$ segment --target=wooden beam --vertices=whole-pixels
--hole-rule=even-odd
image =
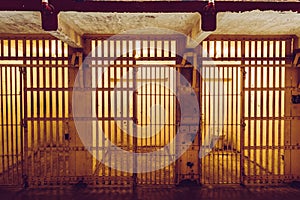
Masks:
[[[74,48],[83,48],[83,40],[81,34],[80,34],[71,26],[61,17],[59,17],[58,28],[56,31],[48,31],[51,35],[57,38],[66,43],[70,46]]]

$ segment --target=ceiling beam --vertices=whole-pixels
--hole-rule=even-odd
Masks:
[[[207,1],[135,1],[93,1],[59,0],[48,0],[55,8],[56,12],[65,11],[94,12],[128,12],[132,13],[143,12],[170,12],[168,13],[177,12],[198,12],[202,14],[204,6],[207,5]],[[259,10],[263,11],[267,10],[280,11],[289,11],[300,12],[300,2],[255,2],[233,1],[216,1],[216,12],[242,12],[255,10]],[[41,0],[1,0],[0,11],[41,11]]]

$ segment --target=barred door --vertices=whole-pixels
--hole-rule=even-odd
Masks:
[[[158,151],[171,141],[175,134],[175,109],[176,111],[175,95],[166,86],[175,86],[175,76],[171,66],[175,66],[176,62],[176,39],[172,40],[163,37],[147,36],[140,36],[140,38],[132,38],[128,35],[115,38],[88,39],[92,48],[92,52],[90,56],[89,66],[91,71],[92,105],[92,110],[95,111],[93,117],[95,119],[92,124],[92,142],[93,165],[92,169],[94,176],[102,180],[104,184],[139,185],[174,185],[175,163],[166,164],[166,167],[158,170],[153,170],[147,171],[147,169],[156,168],[155,163],[167,163],[175,154],[175,149],[170,149],[166,155],[156,157],[152,160],[145,161],[144,169],[135,169],[142,172],[132,172],[132,168],[136,168],[136,163],[130,161],[132,158],[124,157],[123,159],[112,156],[108,153],[115,155],[110,149],[111,145],[115,145],[125,151],[133,153],[149,153]],[[158,105],[164,108],[165,113],[155,114]],[[161,124],[162,114],[166,117]],[[100,131],[104,133],[101,137]],[[105,164],[102,162],[106,160]],[[124,163],[126,159],[128,162]]]
[[[209,184],[234,184],[243,183],[247,184],[268,183],[279,183],[284,181],[285,169],[285,146],[284,142],[285,134],[285,116],[289,113],[285,113],[285,78],[286,56],[289,55],[292,39],[291,37],[268,37],[264,38],[242,37],[223,38],[215,36],[202,43],[203,63],[202,112],[202,137],[201,144],[203,149],[208,149],[207,155],[201,158],[202,171],[201,182]]]
[[[5,61],[12,64],[2,65],[5,63],[0,63],[0,107],[1,111],[0,118],[0,185],[21,186],[23,182],[22,183],[23,165],[23,128],[22,124],[23,114],[23,91],[22,68],[20,65],[13,64],[17,62],[9,61]],[[7,40],[0,44],[2,45],[10,43],[11,42]]]

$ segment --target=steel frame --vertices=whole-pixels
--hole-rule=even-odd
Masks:
[[[134,174],[114,171],[102,165],[87,152],[87,148],[97,151],[101,145],[97,143],[89,147],[84,147],[80,142],[72,121],[72,112],[69,106],[71,100],[74,79],[79,67],[71,65],[69,57],[74,51],[61,42],[49,36],[31,37],[1,37],[0,42],[0,58],[8,63],[1,65],[1,83],[6,82],[10,84],[1,84],[1,105],[2,109],[1,120],[1,148],[3,152],[0,157],[2,168],[9,169],[5,163],[14,163],[19,166],[9,173],[0,174],[1,184],[23,185],[33,187],[75,184],[82,181],[95,186],[104,185],[135,186],[147,184],[152,185],[173,185],[180,182],[180,177],[191,178],[188,172],[177,162],[162,170],[150,173]],[[286,170],[286,163],[290,161],[287,156],[282,161],[282,155],[288,155],[290,151],[299,147],[292,144],[286,144],[282,141],[287,136],[283,128],[292,120],[279,105],[286,105],[285,70],[290,64],[289,57],[294,36],[270,36],[266,37],[252,36],[210,36],[197,50],[196,54],[201,56],[197,63],[209,72],[210,66],[204,63],[211,58],[219,63],[215,66],[219,71],[221,80],[217,84],[193,75],[191,80],[202,101],[202,125],[198,136],[189,153],[183,156],[183,161],[193,150],[197,152],[204,141],[207,126],[217,124],[207,116],[213,108],[208,105],[213,98],[205,89],[205,84],[215,87],[219,84],[225,85],[223,93],[229,103],[223,109],[228,120],[225,124],[223,132],[230,133],[236,143],[230,144],[221,137],[210,154],[197,162],[194,169],[199,175],[192,177],[202,184],[274,184],[293,180],[293,174]],[[175,55],[157,51],[153,56],[149,49],[152,40],[156,45],[158,40],[167,42],[171,53],[172,40],[176,41],[176,37],[157,38],[145,36],[138,38],[124,38],[124,44],[113,42],[111,47],[104,45],[104,41],[110,36],[86,36],[88,46],[85,51],[102,44],[102,55],[96,54],[93,58],[95,62],[103,62],[99,65],[91,64],[90,71],[96,71],[105,66],[109,66],[109,77],[114,77],[106,84],[95,86],[95,102],[105,102],[103,92],[110,98],[118,77],[125,74],[131,68],[137,70],[138,61],[143,62],[147,61],[171,60],[176,64],[172,66],[179,71],[183,69],[181,63],[182,59]],[[152,91],[147,87],[135,95],[133,115],[120,116],[119,120],[127,121],[133,118],[138,123],[149,123],[139,113],[147,113],[146,107],[136,105],[140,101],[148,104],[167,101],[171,102],[172,95],[157,88]],[[96,105],[98,115],[95,119],[111,123],[104,129],[110,127],[109,138],[121,142],[123,147],[136,152],[159,148],[153,140],[138,141],[131,138],[117,138],[116,125],[110,122],[114,119],[112,112]],[[146,45],[148,50],[139,52],[140,61],[135,58],[136,52],[113,61],[112,65],[105,65],[115,56],[104,55],[105,51],[116,54],[118,48],[129,47],[129,41],[140,41],[141,45]],[[140,68],[149,75],[141,78],[154,79],[158,71],[166,75],[169,70],[158,66]],[[126,82],[123,93],[129,93],[131,85],[130,80]],[[184,44],[176,43],[177,52],[183,52]],[[177,118],[169,121],[169,131],[177,122]],[[14,129],[11,135],[3,133],[5,127]],[[4,119],[12,120],[19,123],[9,125]],[[165,134],[164,139],[166,143],[173,135]],[[20,94],[13,96],[13,91],[19,90]],[[158,95],[163,95],[162,99],[151,98]],[[17,106],[15,110],[6,101]],[[19,77],[20,82],[16,81],[12,77]],[[52,53],[46,49],[55,49]],[[270,81],[264,82],[264,76]],[[3,144],[6,138],[9,144]],[[83,166],[81,162],[90,163]],[[134,83],[139,80],[133,77]],[[234,117],[235,112],[240,117]],[[25,162],[15,162],[21,159]],[[265,160],[268,156],[272,160]]]

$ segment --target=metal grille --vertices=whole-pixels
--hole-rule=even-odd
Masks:
[[[230,184],[235,183],[255,183],[282,182],[284,173],[284,113],[285,98],[284,94],[285,80],[285,61],[287,45],[291,44],[291,38],[233,38],[229,40],[216,37],[211,37],[208,41],[204,41],[202,46],[203,60],[202,115],[202,144],[204,148],[211,144],[211,152],[202,159],[202,183],[226,183]],[[205,58],[212,58],[214,61],[213,65]],[[206,140],[208,134],[210,138]],[[208,145],[206,141],[211,141]]]
[[[68,106],[67,102],[62,106],[64,99],[68,96],[63,96],[61,87],[66,84],[66,91],[68,82],[67,76],[62,77],[62,73],[68,75],[68,71],[58,67],[68,63],[67,57],[68,55],[67,46],[61,42],[47,36],[33,36],[25,38],[21,36],[15,37],[7,37],[0,40],[1,74],[1,145],[1,170],[2,184],[10,184],[28,186],[28,184],[34,185],[37,177],[40,183],[53,175],[53,166],[59,166],[52,157],[49,147],[58,145],[59,131],[63,130],[63,124],[58,122],[63,117],[61,113],[68,113]],[[51,94],[51,89],[57,92]],[[46,155],[47,150],[50,154]]]
[[[175,77],[170,67],[175,66],[176,62],[176,40],[164,40],[152,38],[138,38],[133,39],[129,38],[108,40],[101,39],[97,40],[91,40],[92,49],[98,49],[93,52],[91,69],[93,74],[97,74],[98,77],[93,77],[92,82],[92,86],[95,90],[92,95],[94,104],[92,109],[96,109],[97,119],[94,123],[93,144],[93,149],[98,149],[101,145],[102,151],[94,152],[93,165],[93,174],[98,176],[105,177],[112,183],[118,183],[127,178],[127,183],[140,184],[163,184],[168,185],[174,183],[174,164],[160,170],[154,172],[133,174],[119,171],[110,168],[98,162],[99,158],[106,156],[106,147],[108,144],[99,137],[97,123],[100,123],[103,130],[110,141],[125,150],[138,153],[142,153],[156,151],[167,144],[174,137],[175,131],[175,96],[167,89],[158,85],[159,82],[163,82],[168,85],[175,84]],[[141,133],[147,136],[151,134],[156,127],[163,126],[162,130],[154,136],[140,139],[131,136],[128,133],[133,131],[133,120],[139,127],[151,127]],[[166,109],[166,119],[165,124],[160,124],[160,119],[150,119],[151,115],[149,108],[156,105],[160,105]],[[113,112],[113,105],[120,105],[117,112]],[[167,162],[165,157],[155,158],[163,162]],[[170,154],[165,156],[173,156],[175,149],[170,149]],[[102,77],[102,82],[97,84],[97,78]],[[136,91],[133,87],[137,85],[141,85]],[[129,93],[133,93],[137,96],[133,97]],[[113,158],[108,162],[114,162]],[[147,163],[149,168],[151,163]]]
[[[42,186],[86,183],[96,185],[172,185],[184,179],[198,179],[202,184],[279,183],[288,179],[286,169],[290,146],[284,143],[291,130],[287,128],[286,95],[286,56],[289,55],[292,41],[291,37],[229,37],[214,36],[203,42],[198,55],[202,78],[190,76],[195,91],[199,92],[201,101],[201,132],[187,154],[183,155],[179,161],[157,171],[136,174],[115,170],[100,163],[99,158],[107,156],[106,148],[108,144],[98,134],[100,126],[110,141],[127,151],[138,152],[148,152],[155,151],[168,143],[175,135],[176,129],[177,107],[175,95],[166,88],[162,87],[157,83],[163,82],[170,87],[176,84],[175,70],[188,75],[190,68],[178,65],[178,52],[183,51],[176,37],[168,37],[143,36],[132,38],[128,36],[111,40],[91,36],[86,38],[87,52],[98,46],[98,50],[92,53],[89,66],[83,69],[82,84],[90,84],[93,92],[91,98],[92,108],[96,113],[92,121],[91,146],[84,146],[79,137],[75,128],[70,107],[75,76],[81,69],[70,65],[68,57],[72,53],[66,44],[49,36],[30,36],[0,39],[1,112],[0,117],[0,185],[17,185]],[[146,139],[136,139],[126,133],[132,132],[132,120],[141,126],[162,127],[160,133]],[[166,119],[164,124],[160,124],[160,120],[152,117],[150,107],[158,104],[166,109]],[[176,151],[175,147],[166,155],[156,158],[161,162],[166,162],[168,157],[173,157]],[[200,147],[208,153],[196,165],[197,154]],[[134,86],[142,83],[146,84],[135,91]],[[192,159],[194,168],[185,165]],[[153,130],[145,130],[145,135],[152,134]],[[120,105],[116,113],[114,105]],[[114,162],[115,158],[111,157],[109,162]],[[83,104],[82,109],[88,108]],[[99,75],[102,81],[98,82]]]
[[[262,41],[245,41],[245,57],[253,58],[245,61],[244,65],[245,81],[244,90],[245,112],[244,116],[245,124],[244,153],[245,181],[249,183],[277,183],[283,181],[284,169],[284,127],[285,105],[285,69],[286,43],[289,42],[279,38],[277,39]]]
[[[24,69],[24,105],[26,105],[24,111],[25,119],[25,135],[24,139],[25,151],[25,173],[24,182],[33,187],[35,186],[59,184],[61,180],[60,178],[71,176],[69,160],[70,152],[67,148],[70,143],[65,139],[66,123],[68,119],[69,108],[68,103],[68,49],[67,45],[56,39],[42,38],[44,39],[33,39],[24,41],[23,48],[27,50],[24,55],[24,61],[26,65]]]
[[[16,66],[10,65],[5,66],[1,64],[0,67],[0,81],[1,79],[0,88],[0,106],[1,110],[0,119],[0,145],[1,143],[0,152],[0,185],[19,185],[23,182],[21,180],[22,174],[23,143],[22,124],[22,88],[21,68]]]

